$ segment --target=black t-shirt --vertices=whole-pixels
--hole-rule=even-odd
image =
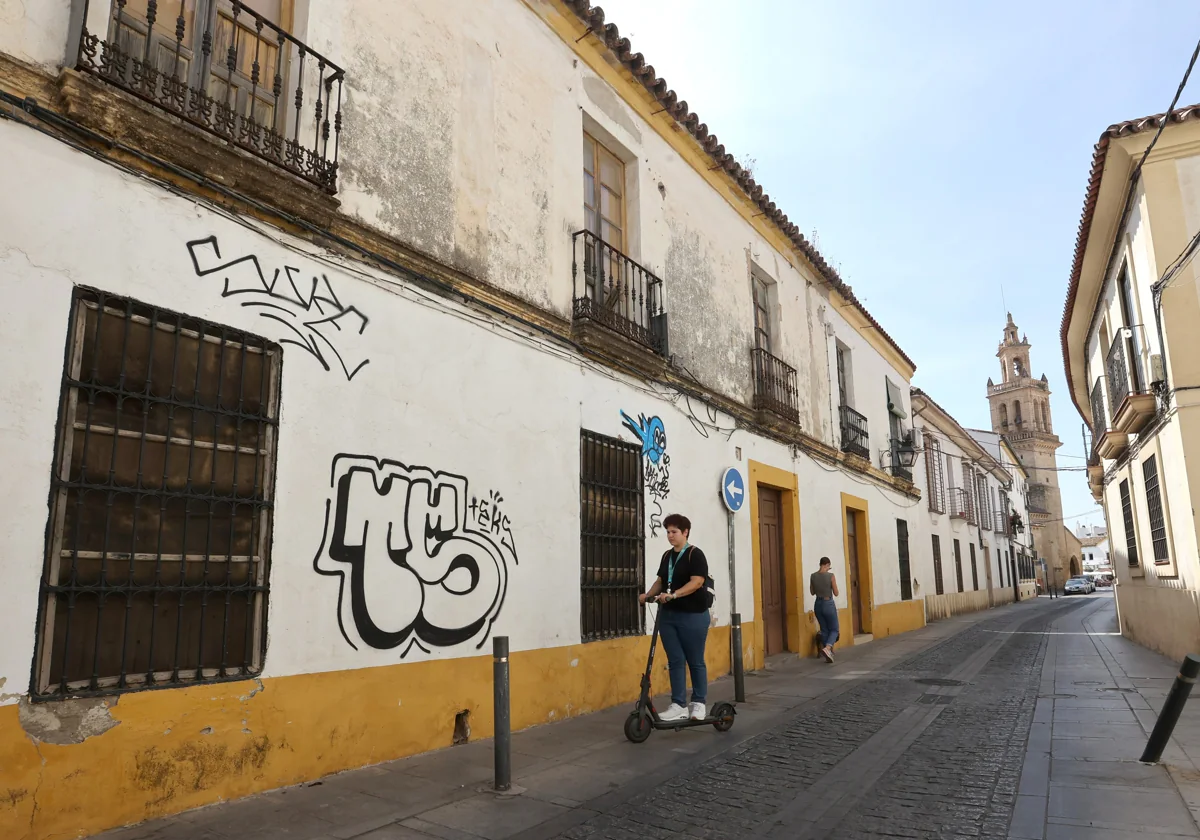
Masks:
[[[669,566],[676,553],[674,549],[669,550],[663,555],[657,574],[658,578],[663,581],[666,589],[674,592],[684,587],[692,577],[708,577],[708,565],[706,557],[700,549],[688,545],[675,564],[673,579],[667,582]],[[704,587],[702,586],[691,594],[660,605],[665,609],[699,613],[707,610]]]

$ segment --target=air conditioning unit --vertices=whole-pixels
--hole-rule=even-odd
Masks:
[[[1152,385],[1163,385],[1166,381],[1165,364],[1162,354],[1152,354],[1150,357],[1150,379]]]

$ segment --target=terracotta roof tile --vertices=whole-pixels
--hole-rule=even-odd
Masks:
[[[614,24],[606,23],[604,10],[587,0],[566,0],[567,4],[592,32],[602,39],[610,51],[647,89],[685,130],[695,138],[718,166],[722,168],[763,211],[838,293],[860,311],[871,325],[915,371],[916,365],[868,311],[838,274],[800,231],[779,208],[719,140],[668,84],[665,79],[659,78],[640,52],[633,52],[629,39],[622,37]]]
[[[1069,359],[1068,344],[1068,332],[1079,284],[1083,258],[1087,246],[1109,147],[1111,140],[1136,134],[1161,125],[1168,115],[1160,113],[1111,125],[1102,134],[1095,146],[1077,238],[1068,290],[1060,328],[1060,339],[1068,390],[1077,409],[1088,423],[1091,419],[1090,412],[1083,409],[1076,399]],[[1200,117],[1200,103],[1171,111],[1169,118],[1171,123],[1180,123]]]

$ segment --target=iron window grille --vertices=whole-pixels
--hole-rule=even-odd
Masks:
[[[912,600],[913,595],[912,586],[909,547],[908,522],[899,518],[896,523],[901,596],[901,600]]]
[[[964,577],[960,541],[957,539],[953,539],[953,548],[955,567],[957,587],[958,592],[964,592]]]
[[[972,583],[974,591],[979,591],[979,586],[977,556],[974,542],[969,544]]]
[[[1155,563],[1161,565],[1169,562],[1169,550],[1156,461],[1156,456],[1151,456],[1143,464],[1143,473],[1147,502],[1147,508],[1151,529],[1152,550]]]
[[[927,432],[924,433],[926,451],[925,456],[927,479],[929,494],[928,504],[930,512],[941,513],[946,513],[946,484],[941,445],[939,440]]]
[[[756,410],[768,411],[794,423],[799,423],[798,383],[796,370],[764,349],[755,348],[751,350],[754,376],[754,406]]]
[[[645,559],[644,520],[644,482],[640,446],[582,429],[580,439],[581,479],[581,635],[584,642],[644,634],[644,611],[637,596],[643,591]]]
[[[868,426],[866,417],[847,405],[843,404],[839,407],[840,421],[841,448],[843,452],[856,455],[869,460],[870,456]]]
[[[239,0],[200,0],[189,2],[150,0],[112,0],[104,34],[88,32],[88,2],[84,2],[84,25],[77,62],[79,68],[312,183],[331,194],[335,193],[342,119],[341,104],[345,70]]]
[[[935,533],[932,537],[932,544],[933,562],[935,586],[935,593],[938,595],[944,595],[944,581],[942,564],[940,536]]]
[[[1123,521],[1127,548],[1127,561],[1129,567],[1139,567],[1138,551],[1129,479],[1121,480],[1119,488]]]
[[[575,319],[594,321],[664,357],[669,355],[666,315],[663,308],[663,283],[661,279],[587,229],[573,233],[573,262],[572,267],[574,290],[573,314]]]
[[[173,686],[247,678],[261,672],[266,640],[270,539],[281,350],[276,344],[211,323],[84,288],[73,295],[50,499],[50,523],[42,581],[33,693],[36,698],[106,694],[153,686]]]

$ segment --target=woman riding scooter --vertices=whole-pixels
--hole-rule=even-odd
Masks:
[[[705,649],[710,622],[708,608],[703,590],[708,573],[707,559],[701,550],[689,544],[690,520],[681,514],[671,514],[662,521],[672,548],[662,556],[656,580],[647,592],[639,596],[640,603],[655,599],[660,606],[660,634],[668,659],[671,688],[671,705],[659,715],[659,720],[703,720],[706,716],[707,673],[705,661]],[[690,706],[686,706],[686,670],[691,672],[692,694]]]

